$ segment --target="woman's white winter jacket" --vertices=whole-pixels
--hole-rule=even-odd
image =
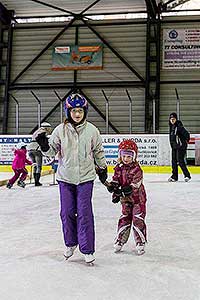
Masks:
[[[96,178],[95,164],[102,168],[106,168],[106,162],[105,158],[102,144],[102,140],[98,129],[94,125],[89,122],[85,121],[84,123],[74,127],[69,123],[64,123],[57,126],[52,133],[49,139],[49,143],[50,149],[44,155],[50,156],[54,156],[58,153],[58,159],[57,180],[77,185],[77,184],[93,180]]]

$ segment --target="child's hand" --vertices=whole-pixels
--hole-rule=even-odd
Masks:
[[[115,205],[116,203],[120,202],[120,199],[121,197],[115,194],[113,194],[112,201]]]
[[[132,193],[132,186],[128,185],[130,186],[125,186],[121,188],[122,193],[126,198],[126,196],[130,196]]]
[[[32,165],[32,167],[37,166],[37,163],[32,163],[31,167]]]
[[[119,187],[119,184],[116,182],[111,181],[111,183],[110,181],[107,185],[107,190],[111,193],[115,192],[115,189],[116,191]]]

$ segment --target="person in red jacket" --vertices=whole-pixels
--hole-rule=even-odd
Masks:
[[[146,226],[145,222],[146,210],[146,194],[145,189],[143,183],[143,172],[139,164],[136,159],[137,159],[138,148],[135,142],[129,139],[126,139],[119,144],[119,162],[114,169],[114,174],[112,180],[107,188],[109,192],[113,193],[112,198],[112,202],[115,203],[121,202],[122,214],[119,219],[118,223],[118,227],[116,240],[114,246],[114,251],[117,252],[121,251],[123,246],[128,240],[131,230],[131,226],[133,226],[133,232],[136,245],[136,254],[141,255],[145,253],[145,243],[147,242],[146,233]]]
[[[18,183],[17,181],[18,186],[23,187],[24,189],[25,185],[25,182],[24,182],[27,176],[28,172],[26,168],[25,167],[26,164],[31,165],[35,165],[31,162],[33,161],[28,160],[26,156],[27,152],[26,148],[26,144],[22,142],[18,143],[16,148],[14,151],[14,158],[12,164],[12,168],[14,172],[14,176],[10,179],[9,180],[6,187],[10,189],[17,180],[19,178]]]

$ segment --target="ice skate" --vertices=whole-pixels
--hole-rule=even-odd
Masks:
[[[143,255],[145,252],[145,245],[142,243],[138,243],[136,246],[136,254],[139,255]]]
[[[11,188],[13,185],[12,184],[8,182],[6,186],[8,189],[12,189]]]
[[[23,181],[19,180],[17,183],[17,185],[23,188],[25,188],[25,184],[26,185]]]
[[[36,186],[42,186],[42,182],[41,184],[40,181],[39,182],[41,175],[40,173],[34,173],[35,185]]]
[[[114,252],[117,253],[121,251],[123,246],[124,245],[120,242],[118,242],[114,244]]]
[[[185,182],[189,182],[191,179],[192,178],[186,177],[184,179]]]
[[[64,255],[67,261],[72,255],[73,255],[75,250],[77,247],[77,245],[70,247],[66,247],[66,251]]]
[[[93,265],[95,260],[95,258],[93,254],[84,254],[85,261],[87,265]]]
[[[171,176],[168,180],[168,182],[175,182],[178,181],[173,178]]]
[[[42,186],[42,183],[38,182],[39,183],[35,183],[35,186]]]

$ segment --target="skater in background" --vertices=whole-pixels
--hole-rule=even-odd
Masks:
[[[117,236],[114,245],[114,252],[120,252],[123,246],[128,240],[131,230],[131,226],[133,226],[133,230],[134,238],[136,246],[136,254],[141,255],[145,253],[145,244],[147,240],[146,235],[146,226],[145,222],[146,210],[146,194],[145,189],[143,183],[143,173],[141,167],[137,161],[137,157],[138,149],[136,144],[133,140],[126,139],[119,144],[119,162],[114,169],[114,174],[110,183],[109,182],[108,191],[112,193],[112,202],[115,203],[121,202],[122,214],[119,219],[118,224]]]
[[[24,182],[28,174],[28,172],[25,166],[26,164],[31,165],[35,165],[32,161],[28,160],[26,156],[27,156],[26,144],[22,142],[19,142],[14,150],[14,158],[12,164],[12,168],[14,172],[14,176],[10,179],[9,180],[6,187],[10,189],[17,180],[18,179],[19,179],[17,183],[18,186],[25,188],[25,182]]]
[[[179,165],[184,175],[184,179],[186,183],[187,182],[191,179],[191,176],[187,168],[185,161],[185,160],[187,148],[188,141],[189,143],[190,136],[189,132],[185,129],[181,121],[177,119],[177,114],[174,112],[170,114],[169,119],[169,136],[170,144],[172,152],[172,174],[170,178],[167,180],[170,182],[174,182],[178,181],[178,165]]]
[[[43,122],[38,130],[36,130],[32,136],[32,140],[28,146],[29,156],[34,163],[36,163],[34,168],[33,173],[35,184],[35,186],[41,186],[42,184],[40,181],[41,174],[43,161],[43,155],[42,153],[39,145],[35,139],[36,135],[37,137],[38,132],[44,132],[46,136],[50,135],[51,131],[51,125],[47,122]]]
[[[107,169],[101,137],[99,131],[94,125],[87,121],[88,104],[86,99],[81,94],[70,94],[64,102],[64,108],[67,120],[55,128],[49,140],[49,142],[44,133],[39,134],[36,138],[46,156],[55,156],[58,152],[58,159],[57,180],[59,185],[61,206],[60,214],[61,218],[64,238],[66,249],[65,256],[67,259],[72,256],[78,245],[81,253],[84,254],[85,262],[90,263],[94,261],[95,243],[94,216],[93,218],[92,199],[93,187],[96,176],[95,166],[96,166],[100,181],[103,183],[107,180]]]

